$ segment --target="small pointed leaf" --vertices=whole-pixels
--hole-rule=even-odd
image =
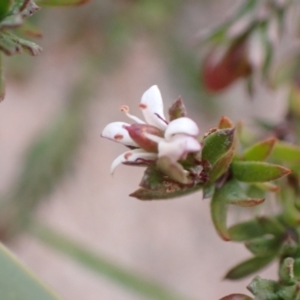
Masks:
[[[263,161],[267,159],[270,155],[272,151],[276,141],[276,138],[269,138],[254,145],[245,150],[243,155],[243,159],[247,161]]]
[[[274,258],[273,256],[268,256],[270,257],[254,257],[243,262],[239,264],[233,268],[225,275],[225,279],[235,280],[243,278],[249,275],[258,271],[268,265]]]
[[[279,284],[273,280],[269,280],[263,279],[258,276],[256,276],[247,287],[250,292],[257,297],[254,299],[267,299],[278,300],[281,298],[276,297],[277,292],[279,289]]]
[[[221,189],[220,193],[222,193],[222,196],[227,204],[230,204],[244,207],[248,207],[255,206],[264,202],[264,198],[249,198],[242,189],[240,185],[237,180],[231,180],[224,184],[224,185]]]
[[[247,241],[252,239],[255,238],[263,236],[265,233],[264,231],[257,220],[256,219],[254,220],[248,221],[231,226],[228,230],[231,240],[236,241]]]
[[[150,190],[159,190],[162,186],[166,176],[154,165],[151,165],[147,167],[144,173],[142,180],[140,184],[140,187]]]
[[[212,197],[215,191],[215,185],[211,184],[213,185],[205,185],[203,188],[203,199],[213,198]]]
[[[157,190],[150,190],[142,188],[139,189],[129,195],[130,196],[136,198],[140,200],[159,200],[176,198],[187,195],[191,193],[195,192],[201,189],[202,187],[201,185],[197,185],[193,187],[185,187],[175,182],[168,181],[164,181],[162,187]]]
[[[224,116],[220,119],[218,126],[219,129],[224,129],[233,128],[234,126],[233,122],[228,118],[229,117]]]
[[[218,130],[214,132],[207,136],[204,140],[204,146],[202,152],[202,160],[207,161],[212,166],[209,172],[209,182],[212,183],[227,171],[229,167],[235,153],[236,143],[236,138],[235,129],[234,128],[230,129],[226,129]]]
[[[245,243],[246,248],[253,254],[256,256],[263,257],[273,255],[278,252],[280,244],[280,240],[273,236],[267,235],[265,236],[253,239]]]
[[[203,160],[207,160],[211,165],[213,165],[224,155],[229,151],[232,146],[232,143],[234,139],[234,129],[221,129],[223,130],[218,130],[210,134],[206,137],[204,139],[204,145],[202,151],[202,158]]]
[[[271,234],[280,237],[285,233],[285,229],[283,225],[275,217],[260,217],[259,218],[234,225],[228,229],[229,235],[233,241],[248,241],[257,238],[261,237],[267,234]]]
[[[279,298],[277,299],[284,300],[299,300],[300,298],[300,285],[298,284],[293,284],[295,285],[287,286],[283,286],[277,293],[277,294]]]
[[[234,161],[231,166],[232,173],[235,178],[240,181],[245,182],[264,182],[273,180],[278,179],[282,177],[291,173],[290,170],[279,165],[271,164],[263,162],[245,161]]]
[[[185,106],[181,97],[179,97],[173,104],[169,109],[169,117],[170,121],[174,120],[178,118],[185,117],[187,116],[187,114]]]
[[[226,202],[226,200],[223,196],[222,192],[222,188],[220,189],[215,191],[215,192],[211,200],[211,215],[213,223],[218,234],[223,240],[227,241],[231,240],[227,229],[227,216],[228,206]]]
[[[294,283],[295,282],[294,273],[294,259],[290,257],[288,257],[284,259],[284,260],[281,264],[279,272],[279,276],[282,283],[289,285]]]

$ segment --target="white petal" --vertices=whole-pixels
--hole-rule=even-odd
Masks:
[[[155,126],[164,131],[167,127],[167,123],[164,116],[163,109],[163,103],[160,91],[156,85],[148,89],[143,95],[139,106],[142,110],[145,119],[148,124]]]
[[[107,138],[111,140],[115,141],[127,146],[131,146],[138,147],[138,145],[133,141],[129,135],[128,131],[123,127],[125,126],[129,126],[131,125],[123,122],[114,122],[109,124],[102,130],[101,137]]]
[[[164,140],[165,141],[160,142],[158,147],[159,157],[166,156],[167,156],[172,160],[177,161],[185,158],[188,153],[196,153],[200,151],[201,150],[201,146],[198,140],[193,137],[185,135],[179,135],[181,134],[174,136],[168,141]]]
[[[110,170],[111,174],[113,174],[117,166],[122,163],[129,162],[136,162],[139,160],[154,160],[157,158],[157,154],[155,153],[153,153],[147,152],[141,149],[135,149],[126,152],[118,156],[113,162]]]
[[[194,121],[189,118],[185,117],[183,117],[174,120],[170,122],[165,132],[165,136],[166,140],[169,140],[173,135],[178,134],[185,134],[190,136],[197,137],[199,133],[199,129],[197,125]]]

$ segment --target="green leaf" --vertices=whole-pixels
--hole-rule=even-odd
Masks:
[[[223,240],[227,241],[231,240],[227,229],[227,216],[228,206],[225,199],[222,194],[222,188],[220,189],[215,191],[215,192],[211,200],[211,215],[214,226],[218,234]]]
[[[266,236],[256,238],[249,241],[245,243],[246,248],[253,254],[256,256],[263,257],[273,255],[278,252],[280,245],[280,240],[277,238],[273,236],[266,235]]]
[[[215,191],[215,185],[213,184],[209,185],[205,185],[203,188],[203,199],[212,198]]]
[[[283,286],[277,293],[279,298],[277,299],[284,300],[300,300],[300,295],[299,284],[295,284],[291,286]]]
[[[271,155],[271,159],[278,162],[285,162],[293,164],[299,164],[300,162],[300,147],[292,144],[280,141],[278,141],[275,145],[273,151]]]
[[[6,16],[9,10],[11,4],[11,0],[1,0],[0,3],[0,21]]]
[[[266,199],[262,198],[252,198],[248,197],[242,189],[238,181],[233,179],[224,184],[224,185],[221,189],[222,196],[226,202],[227,204],[231,204],[244,207],[249,207],[258,205],[262,203]]]
[[[42,300],[57,300],[62,299],[47,287],[33,274],[23,265],[19,262],[17,258],[10,253],[1,243],[0,245],[0,287],[1,299],[6,300],[31,300],[35,299]]]
[[[267,159],[270,155],[276,142],[276,138],[269,138],[254,145],[245,150],[243,155],[243,159],[247,161],[263,161]]]
[[[235,280],[243,278],[249,275],[258,271],[268,265],[274,258],[273,256],[269,256],[267,257],[254,257],[243,262],[239,264],[230,270],[228,272],[225,276],[225,279]]]
[[[170,199],[179,197],[184,196],[197,191],[201,189],[204,186],[200,185],[196,185],[192,187],[187,187],[183,186],[178,183],[170,181],[165,180],[161,186],[158,190],[150,190],[142,188],[139,189],[129,195],[130,196],[136,198],[140,200],[157,200]]]
[[[213,132],[206,137],[205,137],[203,141],[204,145],[202,151],[202,158],[203,160],[207,160],[212,166],[225,154],[229,151],[232,146],[232,144],[234,137],[234,129],[221,129],[214,132]]]
[[[3,58],[1,52],[0,55],[0,102],[4,99],[5,95],[5,81],[4,77],[3,62]]]
[[[231,226],[228,230],[231,240],[236,241],[247,241],[252,239],[255,238],[263,236],[265,233],[258,221],[259,220],[254,220],[248,221]]]
[[[272,164],[263,162],[245,161],[234,161],[231,165],[232,175],[238,180],[244,182],[264,182],[273,180],[278,179],[282,177],[291,173],[290,170],[279,165]]]
[[[202,152],[202,160],[207,162],[211,165],[211,169],[209,172],[209,182],[212,183],[227,171],[233,158],[235,152],[236,144],[236,138],[235,129],[234,128],[230,129],[224,129],[218,130],[208,135],[204,140],[204,144]]]
[[[40,1],[36,1],[39,5],[48,6],[73,6],[85,4],[91,1],[92,0],[38,0]]]
[[[249,291],[250,291],[257,297],[254,299],[269,300],[277,300],[281,299],[277,296],[277,292],[279,288],[279,284],[273,280],[269,280],[263,279],[258,276],[256,276],[247,287]]]
[[[274,217],[259,217],[259,218],[234,225],[228,229],[229,235],[233,241],[248,241],[257,238],[261,237],[266,234],[271,234],[280,237],[285,233],[285,227]]]
[[[223,297],[220,299],[218,300],[252,300],[254,299],[246,295],[242,294],[230,294],[230,295]]]
[[[295,277],[299,280],[300,278],[300,258],[296,258],[294,262],[294,273]]]
[[[290,257],[288,257],[284,259],[280,266],[279,273],[280,281],[284,284],[290,285],[291,284],[295,283],[294,274],[294,259]]]
[[[156,282],[121,266],[114,261],[116,260],[110,260],[89,250],[81,245],[54,231],[40,224],[35,224],[35,226],[32,225],[29,229],[31,234],[40,241],[61,253],[90,270],[92,270],[98,274],[106,277],[118,284],[143,296],[141,299],[168,300],[188,300],[188,298],[177,294],[174,290],[170,290]],[[43,298],[33,298],[27,300],[31,300],[43,300]],[[21,300],[26,300],[22,298]]]

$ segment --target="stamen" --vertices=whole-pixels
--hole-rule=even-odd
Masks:
[[[139,118],[134,116],[129,113],[129,107],[125,105],[124,105],[120,107],[121,112],[124,112],[129,118],[133,120],[137,123],[141,124],[145,124],[145,122],[140,119]]]
[[[164,119],[157,113],[154,114],[167,125],[168,125],[168,122]]]

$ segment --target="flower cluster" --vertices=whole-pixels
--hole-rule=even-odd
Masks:
[[[114,122],[107,125],[102,132],[101,136],[122,144],[126,146],[130,149],[119,156],[114,160],[111,166],[111,173],[113,173],[119,164],[143,166],[147,166],[150,164],[156,164],[161,171],[172,179],[183,184],[190,184],[189,175],[189,171],[183,168],[182,164],[178,163],[187,159],[189,154],[195,154],[199,153],[201,149],[201,145],[198,140],[199,130],[197,124],[192,120],[186,116],[185,110],[181,99],[178,99],[169,110],[170,118],[169,123],[165,118],[163,110],[163,103],[160,91],[157,86],[152,86],[143,94],[139,106],[146,122],[143,121],[137,117],[130,114],[128,106],[122,106],[120,110],[135,122],[132,124],[121,122]]]

